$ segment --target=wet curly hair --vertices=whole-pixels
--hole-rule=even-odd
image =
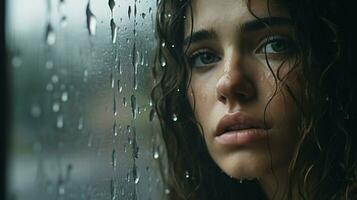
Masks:
[[[355,55],[353,29],[349,19],[353,17],[353,10],[348,3],[335,0],[279,0],[289,12],[294,24],[294,39],[298,47],[298,52],[296,65],[302,66],[300,70],[304,79],[303,95],[299,100],[285,84],[286,90],[296,102],[302,113],[301,122],[298,128],[301,133],[298,143],[289,167],[289,177],[290,185],[297,185],[300,199],[350,199],[357,198],[357,157],[356,108],[356,78],[354,78]],[[210,157],[204,140],[201,134],[201,127],[194,117],[194,110],[188,102],[187,89],[191,74],[191,68],[187,63],[183,45],[184,25],[186,20],[195,20],[184,16],[191,11],[191,0],[160,0],[158,4],[156,20],[156,30],[157,44],[155,62],[153,69],[153,74],[156,84],[152,91],[152,97],[162,129],[162,137],[165,143],[167,160],[160,160],[161,164],[162,178],[166,188],[166,195],[168,199],[235,199],[240,196],[244,199],[265,199],[266,197],[257,180],[247,181],[243,183],[229,177],[223,173]],[[274,75],[277,84],[284,81],[284,78]],[[287,199],[292,199],[292,187],[287,194]],[[250,0],[247,0],[247,6],[250,7]],[[311,182],[312,176],[315,184]],[[269,11],[269,0],[267,6]]]

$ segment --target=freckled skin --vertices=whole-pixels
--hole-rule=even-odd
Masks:
[[[268,139],[241,146],[224,146],[216,141],[214,135],[218,124],[221,118],[228,113],[242,112],[259,120],[264,120],[264,110],[276,88],[274,77],[267,65],[265,55],[256,51],[262,39],[268,36],[267,30],[250,33],[243,33],[238,31],[241,24],[255,19],[248,10],[245,1],[229,0],[193,0],[192,4],[193,14],[187,13],[189,17],[193,17],[193,31],[206,30],[211,30],[215,32],[217,38],[190,44],[188,52],[188,57],[196,51],[200,49],[208,48],[221,58],[208,67],[192,67],[192,79],[189,85],[188,97],[192,107],[194,102],[191,90],[194,94],[196,105],[195,116],[202,126],[205,140],[207,144],[209,153],[218,166],[228,175],[238,179],[245,179],[258,178],[262,184],[269,184],[269,178],[274,181],[271,166],[271,157],[273,170],[280,182],[286,181],[286,175],[289,163],[297,141],[298,135],[297,125],[300,113],[294,101],[278,80],[278,92],[267,107],[265,118],[270,127]],[[286,75],[291,68],[291,62],[285,62],[275,55],[268,55],[271,67],[275,74],[281,64],[280,76]],[[300,96],[301,85],[298,81],[298,68],[290,72],[284,83],[291,88],[295,96]],[[253,12],[259,17],[269,16],[265,1],[252,1],[251,7]],[[272,0],[271,9],[271,16],[280,16],[289,17],[286,11]],[[283,26],[272,28],[273,34],[292,36],[291,30]],[[187,20],[185,27],[185,36],[189,36],[192,26],[188,23],[192,20]]]

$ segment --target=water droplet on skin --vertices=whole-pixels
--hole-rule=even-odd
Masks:
[[[47,45],[51,45],[50,46],[55,44],[56,40],[56,36],[53,28],[51,24],[52,23],[48,23],[46,28],[45,39]]]
[[[68,100],[68,93],[67,92],[63,92],[61,98],[62,102],[67,102]]]
[[[178,119],[177,115],[175,114],[172,115],[172,120],[176,122]]]
[[[110,22],[111,29],[112,43],[114,44],[116,43],[117,35],[117,27],[115,23],[113,17]]]
[[[186,179],[190,178],[190,175],[188,171],[185,171],[185,177]]]
[[[115,169],[117,164],[117,155],[115,149],[113,149],[112,154],[112,165],[113,169]]]
[[[166,61],[164,57],[161,57],[161,66],[164,67],[166,66]]]
[[[57,128],[63,128],[64,127],[63,116],[61,115],[60,114],[57,118],[57,123],[56,124]]]
[[[96,30],[97,20],[95,16],[92,12],[90,8],[90,3],[89,0],[86,8],[87,25],[87,27],[89,35],[94,35],[96,34]]]
[[[39,105],[37,104],[33,104],[31,108],[31,113],[32,117],[37,118],[41,116],[41,109]]]
[[[53,112],[59,112],[60,108],[60,104],[57,102],[53,103],[53,104],[52,108]]]

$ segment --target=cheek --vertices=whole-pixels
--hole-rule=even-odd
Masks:
[[[212,117],[211,115],[216,101],[216,94],[214,81],[204,80],[202,80],[194,75],[193,76],[189,85],[188,93],[187,95],[192,109],[193,109],[195,116],[197,120],[203,127],[203,129],[206,129],[206,125],[209,124]]]

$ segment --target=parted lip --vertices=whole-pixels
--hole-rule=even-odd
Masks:
[[[227,132],[235,130],[252,129],[262,129],[267,130],[271,128],[267,125],[264,125],[264,121],[256,119],[244,113],[240,112],[234,112],[236,113],[227,114],[220,120],[217,126],[216,132],[215,136],[219,136]]]

